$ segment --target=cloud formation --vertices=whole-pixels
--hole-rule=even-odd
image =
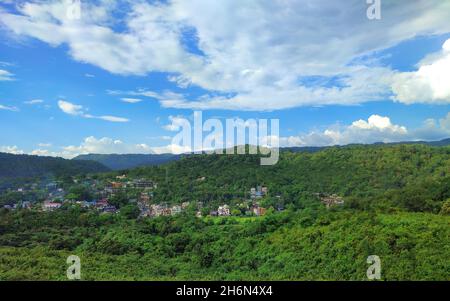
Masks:
[[[60,156],[67,158],[72,158],[82,154],[152,154],[173,153],[180,154],[191,150],[187,148],[177,145],[170,145],[159,147],[152,147],[144,143],[138,144],[129,144],[117,139],[113,139],[108,137],[98,138],[91,136],[84,139],[84,141],[78,146],[64,146],[61,151],[57,153],[43,150],[39,150],[39,152],[49,154],[57,154]]]
[[[59,100],[58,103],[59,108],[65,113],[74,116],[79,116],[85,118],[95,119],[99,119],[112,122],[117,122],[122,123],[129,122],[130,120],[126,118],[106,115],[101,116],[97,116],[86,113],[86,112],[85,108],[81,105],[74,104],[67,101],[61,100]]]
[[[280,146],[326,146],[356,144],[370,144],[380,142],[386,143],[408,141],[417,141],[422,140],[427,141],[444,139],[450,137],[450,111],[445,117],[439,120],[429,119],[425,120],[421,127],[413,129],[408,129],[405,126],[394,124],[389,117],[377,115],[372,115],[366,120],[358,120],[349,125],[342,125],[338,124],[330,126],[323,131],[314,130],[308,133],[296,136],[284,137],[280,137]]]
[[[404,126],[393,123],[388,116],[372,115],[366,120],[360,119],[346,125],[336,124],[330,126],[323,130],[313,130],[307,133],[292,136],[272,137],[259,137],[261,146],[267,144],[268,139],[278,139],[279,147],[326,146],[355,144],[370,144],[380,142],[386,143],[408,141],[432,141],[450,137],[450,112],[441,119],[426,119],[419,128],[409,129]],[[55,148],[49,143],[40,143],[38,149],[32,150],[29,154],[44,156],[55,156],[67,158],[72,158],[82,154],[155,154],[170,153],[179,154],[193,151],[187,146],[179,145],[171,143],[164,146],[151,146],[145,143],[134,144],[107,137],[99,138],[91,136],[86,138],[78,145],[72,145]],[[22,154],[27,153],[16,146],[0,146],[0,152],[4,152],[16,154]],[[172,116],[168,118],[174,123],[174,127],[167,129],[176,132],[181,130],[180,124],[176,124],[182,117]],[[170,135],[157,138],[163,140],[171,140]]]
[[[0,69],[0,81],[13,81],[14,79],[14,74],[13,74],[6,70]]]
[[[17,107],[13,106],[7,106],[0,104],[0,110],[3,110],[15,112],[19,111],[19,109]]]
[[[422,103],[430,103],[434,104],[445,103],[450,103],[450,38],[443,45],[441,52],[430,56],[420,62],[418,70],[414,72],[409,72],[399,73],[394,76],[393,85],[393,90],[395,94],[394,99],[400,102],[408,104],[421,102]]]
[[[142,99],[132,98],[121,98],[121,101],[124,102],[129,103],[133,103],[131,104],[142,102]]]
[[[14,154],[24,154],[25,152],[17,147],[18,146],[0,146],[0,152]]]
[[[180,130],[182,126],[186,123],[186,119],[182,116],[172,116],[172,115],[168,117],[170,123],[163,126],[163,130],[164,129],[167,131],[176,132]]]
[[[444,57],[422,67],[414,74],[400,74],[372,59],[375,53],[417,36],[449,33],[450,29],[450,2],[437,0],[416,0],[413,5],[406,5],[400,1],[391,1],[383,11],[381,21],[371,21],[366,18],[367,3],[357,0],[347,1],[309,0],[285,1],[234,0],[224,1],[196,0],[189,1],[177,0],[163,2],[125,1],[104,0],[95,2],[83,1],[81,19],[68,18],[66,1],[25,2],[17,6],[17,12],[0,10],[0,22],[16,35],[32,37],[54,46],[67,45],[71,57],[78,61],[94,65],[115,74],[144,76],[152,72],[163,72],[169,74],[167,79],[183,89],[191,85],[201,87],[205,92],[201,97],[192,97],[186,93],[178,94],[165,93],[152,95],[165,107],[204,109],[258,110],[276,110],[308,105],[351,104],[387,99],[394,93],[397,101],[407,102],[428,102],[439,103],[447,101],[449,91],[438,82],[449,77]],[[127,12],[121,19],[113,12],[119,8]],[[321,20],[319,27],[316,20]],[[319,78],[319,82],[311,81]]]
[[[33,99],[31,100],[23,102],[28,105],[33,105],[40,104],[44,103],[44,100],[40,99]]]

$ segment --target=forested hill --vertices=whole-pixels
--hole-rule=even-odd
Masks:
[[[179,155],[165,154],[155,155],[157,154],[89,154],[87,155],[81,155],[74,158],[73,160],[89,160],[98,162],[104,165],[113,170],[121,170],[133,168],[140,166],[147,166],[158,165],[166,163],[172,161],[177,160],[181,157]]]
[[[295,152],[283,151],[277,166],[260,166],[259,156],[253,155],[203,155],[189,156],[178,161],[156,167],[139,168],[129,171],[130,175],[135,177],[146,176],[155,180],[160,184],[155,196],[158,201],[186,201],[194,199],[204,201],[228,201],[246,196],[250,188],[259,185],[268,186],[271,196],[281,195],[283,199],[294,202],[300,199],[303,193],[335,193],[345,197],[347,205],[362,207],[375,204],[381,207],[398,207],[413,211],[439,211],[444,201],[450,197],[450,146],[434,147],[423,145],[379,145],[359,146],[333,147],[316,152]]]
[[[183,155],[165,154],[95,154],[79,155],[72,160],[89,160],[98,162],[113,170],[122,170],[145,166],[155,166],[160,165],[181,159],[183,157],[191,155],[187,153]],[[433,141],[429,142],[423,141],[410,142],[392,143],[376,143],[372,145],[388,145],[411,144],[418,144],[432,146],[446,146],[450,145],[450,138],[439,141]],[[326,147],[290,147],[282,148],[281,151],[300,152],[306,152],[310,153],[322,151],[333,147],[331,145]],[[347,146],[334,146],[337,147],[349,147]],[[364,146],[371,146],[369,145],[361,145]]]
[[[386,143],[380,142],[372,144],[371,145],[399,145],[403,144],[414,145],[440,146],[450,146],[450,138],[449,138],[437,141],[410,141],[398,142]],[[287,147],[282,149],[284,150],[288,150],[294,152],[317,152],[323,150],[327,148],[330,148],[330,146],[316,147],[311,147],[305,146],[307,147]],[[352,145],[346,145],[344,146],[333,146],[336,147],[347,147]],[[356,145],[364,145],[362,144],[353,144]],[[370,145],[365,145],[365,146],[369,146]]]
[[[39,176],[53,175],[57,176],[62,175],[70,175],[101,172],[109,171],[110,169],[97,162],[91,161],[76,161],[59,158],[24,155],[17,155],[4,153],[0,153],[0,178],[25,178]]]
[[[325,280],[367,280],[367,256],[376,254],[382,261],[381,280],[449,280],[450,252],[450,146],[434,147],[423,145],[356,145],[344,147],[332,147],[316,152],[298,152],[282,151],[279,163],[274,166],[261,166],[258,155],[191,155],[163,165],[97,174],[95,179],[107,182],[125,173],[129,179],[146,178],[154,180],[157,184],[152,203],[166,202],[172,204],[190,200],[191,206],[179,215],[137,219],[125,209],[116,214],[103,214],[74,206],[48,212],[0,209],[0,280],[67,280],[65,268],[67,256],[78,253],[83,262],[82,280]],[[268,209],[264,216],[246,216],[214,217],[205,215],[220,205],[227,204],[236,209],[249,198],[249,189],[258,185],[268,186],[268,195],[258,200],[261,206]],[[315,193],[335,193],[344,198],[345,205],[326,208],[318,199]],[[111,201],[133,198],[134,189],[115,193]],[[196,217],[198,201],[206,212],[202,218]],[[284,207],[278,210],[280,201]]]

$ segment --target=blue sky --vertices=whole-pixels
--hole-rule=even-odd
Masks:
[[[382,7],[382,20],[367,20],[365,1],[352,1],[353,6],[330,4],[326,1],[318,1],[316,7],[306,6],[307,1],[295,1],[282,5],[265,1],[230,1],[219,3],[208,1],[117,1],[109,0],[81,2],[81,16],[72,20],[66,12],[73,7],[71,1],[3,1],[0,6],[0,151],[71,157],[81,153],[157,153],[170,151],[171,138],[176,134],[166,126],[178,118],[192,116],[193,110],[202,110],[205,118],[276,118],[280,120],[280,142],[282,146],[298,146],[442,139],[450,136],[450,9],[448,1],[418,1],[415,10],[408,5],[392,4]],[[429,22],[418,22],[426,17]]]

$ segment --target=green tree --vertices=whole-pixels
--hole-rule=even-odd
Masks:
[[[139,216],[140,212],[139,208],[134,204],[130,204],[123,206],[120,210],[120,215],[126,218],[127,219],[135,219]]]

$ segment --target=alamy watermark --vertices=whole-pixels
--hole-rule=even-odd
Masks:
[[[367,9],[366,14],[368,19],[371,20],[380,20],[381,18],[381,0],[366,0],[366,2],[369,6]]]
[[[371,265],[369,267],[367,270],[367,276],[369,280],[380,280],[381,278],[381,260],[379,256],[375,255],[369,255],[367,259],[367,263]]]
[[[80,280],[81,278],[81,261],[79,257],[75,255],[71,255],[67,258],[66,263],[70,265],[67,269],[66,274],[67,278],[70,280]]]
[[[203,115],[201,111],[195,111],[193,115],[193,127],[191,121],[185,118],[177,118],[172,121],[172,127],[180,132],[172,138],[172,152],[176,152],[174,148],[187,152],[213,154],[246,154],[246,145],[248,145],[248,154],[262,154],[260,165],[275,165],[279,159],[279,119],[253,119],[243,120],[239,118],[233,119],[226,119],[225,126],[220,119],[213,118],[203,121]],[[205,132],[209,133],[204,137]],[[270,125],[270,133],[268,130]]]
[[[64,0],[66,7],[66,17],[70,20],[77,20],[81,19],[81,0]]]
[[[67,7],[66,12],[66,17],[70,20],[77,20],[81,19],[82,8],[81,4],[81,0],[64,0],[65,3]],[[367,18],[370,20],[380,20],[381,18],[381,0],[366,0],[368,7],[366,11]]]

